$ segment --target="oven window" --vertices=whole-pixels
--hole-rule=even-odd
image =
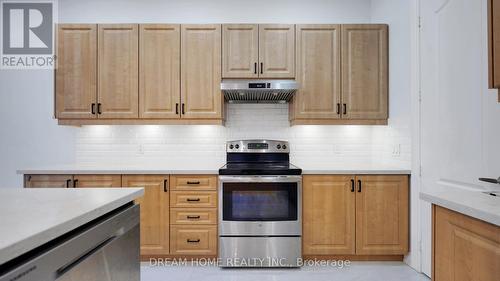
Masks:
[[[223,220],[228,221],[292,221],[297,220],[297,183],[223,183]]]

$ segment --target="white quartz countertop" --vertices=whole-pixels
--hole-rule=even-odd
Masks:
[[[109,174],[218,174],[219,169],[224,164],[215,164],[211,166],[198,166],[194,164],[189,166],[155,166],[151,167],[145,166],[101,166],[69,165],[35,168],[21,169],[16,172],[19,174]],[[303,174],[411,174],[411,169],[408,167],[395,166],[380,164],[366,164],[364,165],[296,165],[303,169]]]
[[[140,188],[100,188],[78,189],[42,189],[0,188],[0,265],[54,239],[119,207],[143,195],[144,191]]]
[[[486,194],[484,194],[482,190],[468,190],[463,188],[442,186],[434,190],[425,190],[420,193],[420,198],[431,203],[466,215],[471,217],[476,218],[495,225],[500,226],[500,197],[497,197]]]

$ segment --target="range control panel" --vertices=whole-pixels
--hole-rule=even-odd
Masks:
[[[287,141],[267,140],[239,140],[237,141],[231,141],[227,142],[226,149],[228,153],[238,152],[239,153],[290,153],[289,147],[289,143]]]

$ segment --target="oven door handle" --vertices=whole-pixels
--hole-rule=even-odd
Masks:
[[[258,183],[265,182],[280,183],[301,182],[302,180],[302,176],[298,175],[293,175],[295,176],[219,176],[219,182],[222,183],[239,183],[237,182],[246,183]]]

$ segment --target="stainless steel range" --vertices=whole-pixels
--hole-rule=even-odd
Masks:
[[[227,142],[227,164],[219,170],[219,252],[221,259],[221,266],[226,267],[296,267],[301,256],[301,245],[302,225],[301,221],[302,205],[302,170],[289,163],[289,143],[284,141],[260,140],[245,140]]]

